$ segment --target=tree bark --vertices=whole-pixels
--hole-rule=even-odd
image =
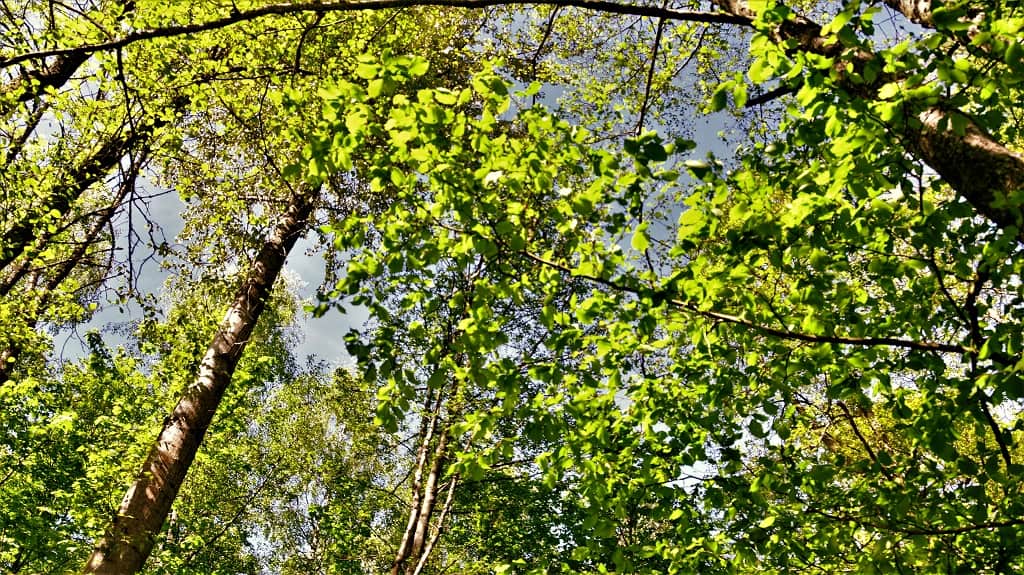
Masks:
[[[147,559],[229,383],[290,250],[306,231],[318,190],[303,185],[302,190],[292,195],[285,213],[262,247],[200,364],[194,381],[168,417],[139,474],[127,493],[107,532],[97,543],[85,567],[85,573],[122,574],[138,573]]]
[[[928,108],[919,114],[920,126],[901,127],[907,151],[937,172],[957,193],[971,204],[975,210],[1002,229],[1016,229],[1017,239],[1024,242],[1024,157],[1008,148],[985,131],[963,112],[940,105]],[[778,26],[772,33],[777,42],[795,41],[797,49],[834,57],[842,47],[838,42],[828,43],[821,33],[821,26],[805,18],[798,16]],[[932,25],[930,3],[914,0],[886,0],[886,4],[904,14],[908,19],[923,25]],[[714,0],[715,4],[730,14],[751,18],[755,15],[746,0]],[[866,86],[846,86],[852,94],[865,94]],[[870,53],[857,54],[857,60],[876,57]],[[956,125],[964,126],[963,134],[954,130],[954,118]]]

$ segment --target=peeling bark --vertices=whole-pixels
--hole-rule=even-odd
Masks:
[[[287,210],[262,247],[200,364],[195,380],[166,419],[162,430],[106,533],[97,543],[85,569],[85,573],[128,574],[140,571],[153,546],[229,383],[290,250],[305,232],[318,191],[304,187],[290,199]]]

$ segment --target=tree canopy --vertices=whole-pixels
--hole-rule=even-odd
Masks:
[[[708,2],[418,0],[294,3],[25,2],[0,10],[0,130],[4,143],[0,229],[0,569],[13,573],[674,573],[1014,573],[1024,570],[1022,431],[1024,178],[1019,105],[1024,74],[1024,9],[1015,2],[715,0]],[[300,320],[343,325],[355,309],[369,319],[332,335],[352,356],[349,366],[301,357]],[[323,257],[327,280],[306,300],[286,264],[298,245]],[[81,357],[64,357],[54,341],[74,328],[86,331]],[[153,212],[167,192],[181,199],[177,213]],[[184,230],[171,239],[159,230],[173,220]]]

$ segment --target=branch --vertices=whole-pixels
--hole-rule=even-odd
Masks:
[[[636,132],[638,136],[642,133],[649,102],[653,79],[656,67],[656,62],[663,34],[665,19],[660,17],[657,25],[656,34],[653,43],[650,60],[638,122]]]
[[[982,530],[987,530],[1024,525],[1024,519],[1014,519],[996,522],[989,522],[952,528],[904,528],[885,525],[880,524],[853,516],[841,514],[833,514],[819,509],[810,509],[809,511],[830,519],[838,521],[850,522],[879,531],[886,531],[910,535],[918,535],[931,536],[959,534]]]
[[[745,105],[746,108],[749,108],[765,104],[778,98],[796,92],[796,89],[787,85],[782,85],[762,94],[749,98]]]
[[[988,399],[984,393],[979,390],[979,402],[981,410],[991,431],[996,441],[1008,473],[1012,466],[1012,459],[1006,443],[1003,438],[1002,431],[988,407]]]
[[[923,27],[933,27],[932,14],[930,2],[918,0],[884,0],[884,4],[888,7],[902,14],[911,21]]]
[[[888,480],[893,480],[893,477],[889,470],[879,461],[874,451],[866,439],[861,432],[851,412],[844,402],[839,401],[838,404],[856,436],[863,446],[871,459],[881,470]]]
[[[659,296],[673,306],[712,320],[743,326],[770,335],[784,339],[816,343],[825,343],[865,347],[886,346],[928,352],[940,352],[962,354],[971,353],[971,349],[961,345],[937,342],[909,340],[891,337],[867,337],[863,338],[810,334],[765,326],[734,315],[702,309],[695,305],[675,298],[676,294],[671,293],[663,289],[642,290],[607,279],[578,273],[564,265],[549,261],[533,254],[522,252],[525,257],[535,262],[616,290],[637,295],[650,294]]]
[[[677,21],[728,24],[746,26],[751,25],[752,19],[745,16],[720,12],[682,11],[649,6],[625,4],[607,0],[366,0],[357,2],[307,2],[274,4],[250,10],[235,12],[223,17],[199,23],[174,25],[133,32],[114,40],[75,47],[51,49],[23,53],[0,60],[0,69],[23,62],[51,57],[73,57],[114,50],[145,40],[180,36],[218,29],[272,15],[286,15],[304,12],[324,13],[375,10],[421,6],[433,6],[472,9],[480,9],[497,6],[528,6],[545,5],[561,7],[573,7],[596,12],[659,18]]]

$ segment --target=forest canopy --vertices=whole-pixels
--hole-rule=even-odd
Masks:
[[[880,0],[863,1],[378,0],[309,2],[21,1],[0,5],[0,569],[6,573],[722,573],[1016,573],[1024,571],[1024,384],[1022,83],[1024,79],[1024,8],[1016,2]],[[315,325],[351,362],[304,355],[303,326]],[[304,251],[321,259],[325,278],[309,296],[290,264]],[[81,334],[82,353],[63,352],[69,334]]]

